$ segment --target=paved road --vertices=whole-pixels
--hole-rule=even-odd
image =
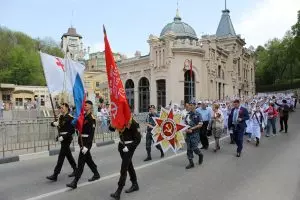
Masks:
[[[195,200],[249,200],[300,200],[300,156],[299,152],[300,138],[300,127],[299,123],[300,109],[291,116],[289,134],[282,134],[269,138],[262,137],[261,147],[256,147],[252,144],[245,144],[245,150],[241,158],[235,158],[235,146],[229,145],[226,137],[222,142],[222,150],[216,154],[209,150],[204,152],[204,164],[188,171],[184,169],[187,162],[184,151],[175,156],[170,151],[165,159],[159,159],[159,154],[155,149],[153,155],[154,161],[146,164],[142,162],[145,155],[144,144],[140,145],[134,157],[134,163],[138,168],[137,172],[140,186],[140,191],[129,195],[122,192],[122,199],[133,200],[155,200],[159,199],[174,200],[190,199]],[[110,200],[109,194],[115,190],[117,181],[120,164],[119,156],[114,145],[95,149],[93,154],[102,176],[101,180],[91,183],[85,183],[92,174],[87,166],[80,182],[80,187],[73,191],[65,188],[65,184],[73,180],[66,176],[71,170],[67,161],[57,183],[48,182],[44,177],[52,172],[57,157],[53,157],[23,162],[0,165],[0,200],[38,199],[81,200],[87,199],[92,200]],[[127,187],[131,186],[128,181]]]

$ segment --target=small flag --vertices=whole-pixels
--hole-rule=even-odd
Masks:
[[[65,78],[65,74],[66,70],[65,65],[65,59],[53,56],[40,52],[41,61],[43,67],[46,80],[48,89],[50,94],[56,92],[63,92],[65,88],[66,90],[70,90],[70,86],[67,82]]]
[[[73,92],[74,102],[76,110],[75,109],[74,119],[72,123],[74,124],[79,133],[82,133],[83,124],[84,120],[84,109],[85,101],[86,97],[84,88],[83,79],[82,77],[85,67],[81,64],[70,59],[66,59],[67,73],[67,77],[69,82],[72,87]]]

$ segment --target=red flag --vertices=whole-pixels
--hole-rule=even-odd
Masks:
[[[122,129],[127,125],[131,118],[131,113],[127,100],[126,95],[123,84],[120,78],[119,70],[118,69],[111,50],[110,45],[107,38],[105,27],[103,25],[104,36],[105,50],[106,68],[109,88],[110,92],[111,108],[111,123],[113,127],[118,129]]]

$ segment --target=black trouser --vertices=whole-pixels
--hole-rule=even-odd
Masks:
[[[288,129],[288,116],[285,115],[285,116],[280,117],[280,130],[285,130],[286,133]]]
[[[88,148],[88,151],[84,155],[80,149],[80,152],[78,160],[78,168],[77,168],[75,177],[77,180],[77,182],[80,178],[83,172],[85,164],[86,163],[94,174],[95,175],[99,175],[97,168],[97,166],[94,162],[91,155],[90,151],[91,147],[86,147]]]
[[[204,121],[202,126],[200,130],[200,139],[201,143],[204,148],[208,148],[209,147],[209,143],[207,135],[207,128],[209,124],[209,121]]]
[[[74,171],[75,169],[76,171],[76,164],[71,152],[70,147],[70,143],[71,145],[72,140],[65,140],[61,142],[61,147],[60,152],[58,158],[57,164],[54,170],[55,175],[56,174],[59,174],[61,171],[63,163],[65,159],[66,156],[70,164]]]
[[[127,172],[129,173],[130,179],[133,184],[137,183],[137,178],[136,174],[132,161],[132,159],[135,149],[129,149],[129,151],[127,152],[123,152],[123,148],[125,147],[123,144],[119,143],[118,148],[119,153],[122,160],[120,174],[120,176],[118,184],[119,187],[123,188],[125,184],[127,176]]]
[[[146,150],[149,157],[151,154],[151,148],[153,141],[154,143],[152,136],[151,130],[147,130],[146,139]],[[159,144],[157,145],[156,146],[156,147],[162,154],[163,152],[162,148],[160,144]]]

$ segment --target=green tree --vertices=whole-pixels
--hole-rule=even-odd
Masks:
[[[256,82],[257,86],[264,85],[274,85],[282,84],[286,85],[289,83],[291,88],[295,80],[300,80],[300,17],[300,11],[298,11],[298,20],[296,24],[292,26],[291,31],[288,31],[282,39],[278,39],[276,38],[269,41],[264,46],[258,46],[255,52],[256,60],[257,60],[256,67]]]
[[[52,55],[60,57],[63,57],[63,53],[60,49],[58,44],[54,40],[50,38],[46,38],[42,40],[38,39],[33,39],[29,36],[21,32],[15,32],[3,27],[0,27],[0,83],[11,83],[29,85],[45,85],[45,80],[39,54],[39,50]]]

